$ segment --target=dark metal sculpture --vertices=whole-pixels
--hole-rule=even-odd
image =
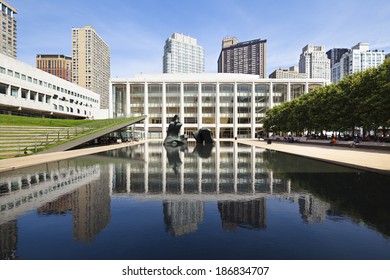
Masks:
[[[212,138],[212,133],[210,129],[206,128],[202,128],[195,132],[192,133],[196,141],[196,143],[201,144],[211,144],[215,141]]]
[[[164,141],[164,145],[174,146],[185,145],[187,142],[187,137],[184,135],[179,135],[179,134],[182,124],[179,120],[179,119],[178,115],[175,115],[171,121],[168,127],[167,132],[167,136]]]

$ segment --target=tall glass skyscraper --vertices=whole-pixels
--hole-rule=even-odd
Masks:
[[[163,73],[200,73],[204,72],[204,47],[197,45],[197,40],[189,36],[177,33],[174,33],[171,37],[167,39],[164,47],[163,66]]]

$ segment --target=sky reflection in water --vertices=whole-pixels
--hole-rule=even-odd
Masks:
[[[217,142],[212,146],[196,146],[190,143],[188,147],[164,148],[161,143],[153,143],[120,149],[104,153],[42,165],[6,173],[0,174],[0,259],[41,259],[390,259],[390,207],[388,203],[390,176],[361,171],[230,142]]]

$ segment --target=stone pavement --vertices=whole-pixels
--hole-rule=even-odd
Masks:
[[[390,151],[380,151],[364,149],[357,149],[333,146],[326,146],[295,143],[277,142],[272,142],[272,144],[267,144],[266,141],[239,139],[237,142],[244,144],[257,146],[263,148],[306,157],[338,164],[388,174],[390,174]],[[38,154],[25,157],[20,157],[0,160],[0,173],[3,172],[44,163],[61,160],[115,149],[144,143],[151,140],[142,140],[137,142],[129,143],[115,144],[104,146],[67,151],[59,152],[55,152],[48,154]]]
[[[263,148],[310,158],[356,168],[361,169],[390,174],[390,151],[383,151],[358,148],[358,149],[345,147],[333,146],[314,145],[297,143],[277,142],[273,141],[270,145],[266,141],[238,139],[238,142],[243,144],[252,145]]]

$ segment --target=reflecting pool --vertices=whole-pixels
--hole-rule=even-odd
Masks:
[[[217,142],[212,146],[196,146],[193,142],[186,147],[172,147],[167,149],[160,143],[152,142],[97,154],[41,165],[0,174],[0,259],[236,259],[390,259],[390,176],[357,170],[232,142]]]

